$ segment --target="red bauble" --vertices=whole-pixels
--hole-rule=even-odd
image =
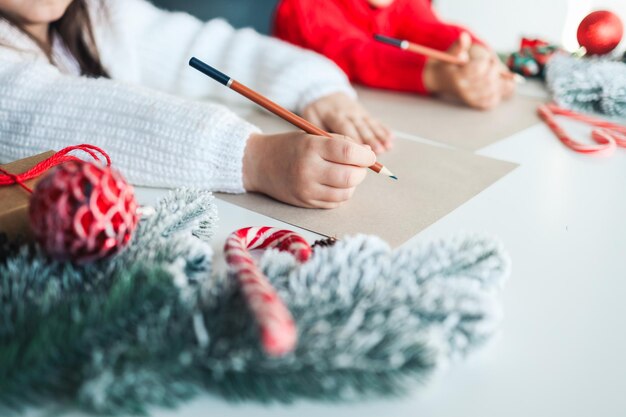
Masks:
[[[585,48],[589,54],[598,55],[607,54],[617,47],[621,41],[624,30],[623,25],[619,17],[613,13],[608,11],[596,11],[591,13],[583,19],[578,28],[577,37],[579,44]]]
[[[132,188],[119,173],[111,168],[77,160],[65,163],[55,169],[39,182],[31,197],[30,208],[31,226],[38,242],[49,255],[59,260],[69,260],[79,263],[86,263],[105,258],[117,252],[129,242],[138,222],[137,205]]]

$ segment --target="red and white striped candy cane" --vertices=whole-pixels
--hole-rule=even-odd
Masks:
[[[567,109],[561,107],[553,103],[547,105],[550,111],[555,115],[561,115],[575,120],[580,121],[601,129],[609,130],[618,147],[626,147],[626,126],[616,123],[594,117],[586,114],[580,113]]]
[[[626,127],[610,122],[564,109],[554,104],[538,106],[538,114],[542,119],[555,134],[560,141],[574,151],[581,153],[600,155],[606,156],[612,154],[617,146],[626,147]],[[592,137],[599,145],[595,145],[583,144],[573,140],[557,122],[554,115],[560,115],[589,124],[599,128],[592,131]]]
[[[263,348],[267,354],[274,356],[281,356],[294,350],[297,342],[297,330],[291,314],[268,280],[256,265],[250,251],[256,249],[275,248],[282,251],[288,251],[294,255],[299,262],[306,262],[313,252],[307,241],[295,232],[268,227],[247,227],[236,231],[230,235],[226,242],[224,250],[226,259],[230,272],[236,275],[247,303],[260,328]]]

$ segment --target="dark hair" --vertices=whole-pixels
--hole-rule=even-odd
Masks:
[[[86,0],[74,0],[68,7],[63,16],[58,20],[50,24],[50,31],[57,33],[69,51],[77,61],[80,67],[82,75],[93,77],[108,77],[108,73],[102,64],[98,53],[87,4]],[[41,41],[35,38],[22,28],[21,25],[13,20],[8,16],[0,14],[3,17],[25,33],[37,43],[52,63],[52,59],[50,47],[41,43]]]

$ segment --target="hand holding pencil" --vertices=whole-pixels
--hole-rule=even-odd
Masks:
[[[252,135],[248,140],[243,162],[243,175],[244,187],[247,191],[263,193],[283,202],[300,207],[330,209],[338,207],[350,199],[359,185],[366,177],[367,167],[375,163],[375,154],[366,147],[346,139],[340,135],[333,135],[332,139],[299,131],[273,135]]]
[[[331,135],[323,130],[214,68],[196,58],[192,58],[188,64],[194,68],[266,109],[304,131],[273,135],[254,134],[248,139],[243,160],[243,183],[245,190],[260,192],[293,205],[314,208],[334,208],[351,198],[356,186],[362,182],[365,177],[367,168],[375,172],[397,180],[391,171],[377,161],[374,153],[370,147],[358,144],[340,135]]]
[[[473,44],[471,38],[468,33],[462,33],[458,41],[447,51],[441,51],[415,44],[405,40],[396,39],[380,35],[375,36],[376,40],[405,50],[409,53],[413,53],[429,57],[424,67],[423,80],[425,87],[432,93],[455,96],[469,106],[480,109],[489,109],[496,106],[503,100],[512,96],[515,90],[515,83],[519,78],[505,67],[493,52],[479,44]]]

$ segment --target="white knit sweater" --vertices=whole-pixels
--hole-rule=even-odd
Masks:
[[[244,101],[237,94],[187,66],[189,58],[195,55],[288,108],[299,111],[316,99],[334,92],[354,93],[342,72],[325,58],[259,34],[249,29],[235,30],[224,21],[217,19],[204,23],[187,14],[166,12],[143,0],[105,0],[106,10],[99,10],[91,3],[92,20],[100,56],[112,79],[94,79],[78,76],[77,64],[58,40],[53,43],[53,67],[31,39],[5,21],[0,21],[0,162],[6,162],[51,149],[58,150],[69,145],[88,143],[102,147],[110,154],[114,163],[133,184],[172,187],[188,185],[228,192],[242,192],[242,159],[247,137],[257,129],[220,105],[189,99],[212,98],[227,102]]]

